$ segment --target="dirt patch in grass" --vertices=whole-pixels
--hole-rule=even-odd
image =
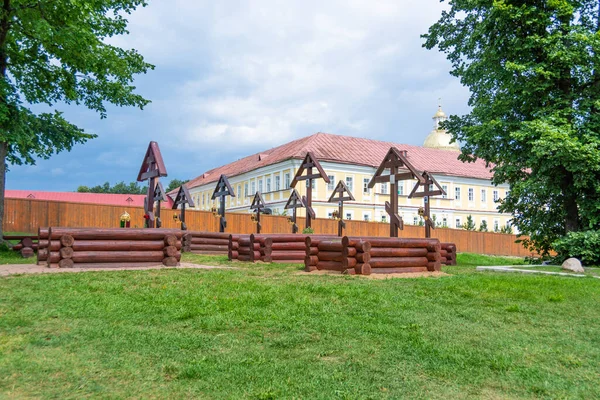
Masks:
[[[381,279],[404,278],[436,277],[449,276],[449,274],[439,271],[431,272],[411,272],[403,273],[381,274],[376,273],[369,275],[354,275],[362,278],[369,279]],[[324,270],[320,270],[311,272],[299,271],[298,274],[303,275],[330,275],[347,276],[351,275],[344,275],[340,272],[336,271]]]

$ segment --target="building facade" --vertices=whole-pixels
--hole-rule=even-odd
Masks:
[[[439,123],[447,117],[440,108],[434,116],[434,128],[425,141],[424,146],[414,146],[322,133],[318,133],[242,159],[207,172],[189,182],[188,187],[198,210],[208,210],[219,205],[211,197],[220,175],[225,173],[237,197],[227,197],[226,211],[248,213],[254,194],[259,191],[274,214],[285,214],[284,206],[291,192],[290,184],[308,150],[312,152],[320,162],[330,181],[329,185],[322,179],[313,181],[313,207],[317,218],[330,218],[338,203],[327,202],[339,180],[344,181],[355,197],[355,201],[344,203],[344,219],[387,222],[388,217],[384,209],[385,202],[390,200],[390,184],[377,184],[371,190],[368,185],[382,159],[392,146],[407,151],[408,159],[418,170],[430,172],[447,194],[430,198],[431,215],[436,225],[461,229],[470,215],[477,229],[485,221],[488,231],[498,230],[509,224],[510,215],[497,212],[497,201],[504,197],[509,189],[508,185],[494,186],[491,182],[492,174],[481,159],[474,163],[463,163],[458,160],[459,148],[457,143],[451,143],[450,135],[439,128]],[[417,181],[399,181],[398,194],[399,212],[405,223],[417,225],[422,223],[417,211],[423,204],[423,198],[407,198]],[[302,196],[306,194],[306,181],[302,181],[295,187]],[[299,209],[298,216],[304,216],[304,210]]]

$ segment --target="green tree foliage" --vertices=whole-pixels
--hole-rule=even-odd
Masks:
[[[463,229],[470,231],[475,231],[476,227],[472,217],[471,215],[468,215],[466,221],[463,225]]]
[[[4,0],[0,6],[0,233],[3,214],[6,164],[34,164],[36,158],[49,158],[52,154],[65,150],[70,150],[75,144],[84,142],[95,137],[65,120],[59,111],[35,113],[29,108],[33,104],[44,104],[52,108],[56,103],[81,104],[92,110],[99,112],[102,118],[106,117],[106,105],[110,103],[120,106],[132,106],[143,108],[149,101],[134,93],[133,76],[139,73],[144,73],[153,66],[145,62],[135,50],[125,50],[107,43],[108,38],[127,33],[127,16],[139,6],[146,6],[145,0]]]
[[[514,226],[531,238],[524,245],[543,252],[550,251],[553,241],[569,232],[600,227],[600,3],[596,0],[542,0],[522,1],[454,0],[425,36],[425,48],[437,48],[446,54],[452,65],[451,73],[472,91],[469,103],[472,112],[463,116],[452,116],[445,126],[455,139],[463,143],[461,159],[467,162],[479,158],[493,164],[494,184],[509,183],[512,189],[499,204],[499,211],[512,213]]]
[[[147,186],[140,186],[138,182],[132,182],[128,184],[122,181],[118,183],[111,187],[109,182],[105,182],[103,185],[99,185],[91,187],[84,186],[80,186],[77,188],[77,192],[90,193],[97,193],[120,194],[146,194],[147,190]]]
[[[188,180],[186,180],[172,179],[169,184],[165,189],[165,190],[167,193],[175,189],[177,189],[182,185],[190,181]]]
[[[482,232],[488,232],[487,220],[482,220],[481,224],[480,222],[479,231]]]

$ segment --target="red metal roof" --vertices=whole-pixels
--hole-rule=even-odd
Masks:
[[[368,166],[377,168],[391,147],[408,151],[408,159],[419,171],[429,171],[433,174],[482,179],[492,179],[492,174],[482,159],[472,163],[464,163],[458,160],[459,153],[454,151],[435,149],[383,141],[324,133],[320,132],[285,144],[238,160],[228,164],[208,171],[187,183],[188,189],[217,181],[221,174],[225,174],[228,178],[289,159],[303,159],[310,150],[320,162],[335,162],[347,164]]]
[[[128,206],[135,207],[143,207],[145,195],[119,194],[88,193],[70,192],[51,192],[27,190],[5,190],[5,198],[14,198],[56,201],[67,202],[95,204]],[[171,208],[172,201],[169,197],[169,204],[161,203],[161,208]]]

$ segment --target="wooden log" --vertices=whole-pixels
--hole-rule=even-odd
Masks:
[[[230,260],[237,260],[239,255],[237,251],[232,251],[231,254]]]
[[[377,274],[383,274],[402,273],[425,272],[427,272],[427,267],[403,267],[401,268],[372,268],[372,273]]]
[[[49,263],[45,265],[49,268],[59,268],[59,266],[58,262],[56,263]]]
[[[239,243],[237,242],[232,242],[232,244],[231,245],[233,250],[237,250],[239,247]]]
[[[273,242],[271,246],[273,250],[282,250],[286,251],[289,250],[293,251],[304,250],[306,247],[305,243],[301,242]]]
[[[59,240],[62,247],[71,247],[74,243],[74,238],[72,235],[66,234],[64,235],[62,235]]]
[[[60,254],[57,250],[56,252],[49,252],[47,260],[49,264],[54,263],[58,263],[60,260],[61,259]]]
[[[318,256],[319,261],[335,261],[342,262],[342,261],[345,257],[342,253],[341,251],[337,252],[331,251],[319,251]]]
[[[274,261],[269,253],[265,255],[261,255],[260,260],[264,262],[270,263]]]
[[[353,244],[359,241],[366,241],[370,242],[372,248],[384,247],[385,248],[433,248],[435,244],[439,244],[439,239],[422,239],[400,238],[391,238],[369,237],[370,238],[362,237],[349,237],[349,246],[353,247]]]
[[[319,260],[317,264],[317,269],[322,270],[329,270],[340,271],[340,272],[348,268],[348,267],[344,265],[340,262],[334,261],[321,261]]]
[[[342,271],[343,276],[344,275],[355,275],[356,273],[355,268],[349,268]]]
[[[74,251],[133,251],[156,250],[162,250],[165,246],[165,242],[162,240],[141,240],[137,241],[121,240],[76,240],[72,247]],[[183,246],[181,241],[176,241],[175,246],[179,250],[181,250]]]
[[[370,251],[371,247],[370,241],[357,238],[342,237],[342,243],[346,246],[350,248],[354,248],[359,252],[366,252]]]
[[[370,253],[371,257],[425,257],[430,252],[424,247],[422,248],[371,248]]]
[[[60,240],[51,240],[48,249],[51,251],[59,251],[62,246],[60,242]]]
[[[318,245],[319,252],[324,251],[341,251],[343,248],[343,244],[339,241],[321,241]]]
[[[358,263],[355,268],[356,273],[362,275],[370,275],[372,272],[371,265],[368,263]],[[364,253],[367,254],[369,253]]]
[[[179,250],[174,246],[168,246],[164,248],[164,255],[167,257],[176,257],[179,252]]]
[[[243,255],[249,255],[255,251],[253,250],[252,250],[248,247],[240,247],[238,250],[238,254]]]
[[[253,262],[253,259],[248,255],[242,255],[240,254],[237,259],[240,261],[249,262]]]
[[[60,249],[59,252],[61,259],[68,259],[72,258],[74,252],[72,248],[70,247],[64,247]]]
[[[37,236],[36,235],[26,234],[21,234],[19,235],[4,235],[2,236],[4,240],[16,240],[21,241],[27,238],[32,239],[32,240],[37,239]]]
[[[180,241],[185,231],[174,229],[137,229],[131,228],[127,229],[117,228],[78,228],[52,227],[49,231],[49,237],[53,240],[57,240],[64,235],[71,235],[77,240],[164,240],[165,235],[175,235]]]
[[[287,252],[275,252],[271,253],[271,256],[272,260],[276,261],[291,260],[303,260],[306,255],[306,253],[302,251],[289,251]]]
[[[193,237],[190,241],[192,245],[196,244],[197,245],[223,245],[223,244],[227,245],[229,241],[229,239],[204,238],[197,238]]]
[[[103,269],[116,268],[136,268],[155,267],[159,267],[163,266],[162,262],[119,262],[115,263],[79,263],[73,264],[73,268],[84,268],[82,269],[91,268]]]
[[[319,260],[317,256],[305,256],[304,262],[306,266],[316,266]]]
[[[311,272],[317,270],[317,269],[316,265],[312,265],[306,266],[305,264],[305,272]]]
[[[161,262],[164,257],[163,251],[83,251],[81,252],[74,252],[72,258],[75,263],[104,263],[121,262],[125,263],[130,262]]]
[[[208,251],[194,250],[189,252],[193,254],[206,255],[218,255],[222,256],[226,255],[226,253],[222,251],[217,252],[213,251]]]
[[[38,239],[48,239],[49,237],[49,228],[47,227],[39,227],[38,230]]]
[[[74,261],[71,259],[61,259],[58,263],[59,268],[73,268],[74,266]]]
[[[32,248],[33,246],[34,241],[33,240],[31,237],[24,237],[20,242],[21,245],[22,243],[22,247],[27,247]]]
[[[437,271],[441,271],[441,262],[439,261],[429,261],[427,265],[427,270],[431,272]]]
[[[380,268],[390,268],[413,267],[427,267],[428,263],[427,257],[372,257],[369,263],[373,269]]]
[[[305,250],[308,254],[309,255],[317,255],[319,251],[317,247],[310,247]]]
[[[35,255],[34,250],[30,247],[23,247],[20,251],[20,255],[24,258],[29,258],[34,256]]]
[[[40,262],[43,262],[45,264],[48,257],[48,249],[46,248],[42,249],[38,249],[38,266]]]
[[[12,250],[15,251],[19,251],[24,248],[24,247],[22,243],[19,243],[12,246]]]
[[[449,265],[447,264],[448,260],[446,257],[441,257],[440,261],[442,265]]]
[[[368,253],[357,253],[355,257],[359,263],[368,263],[371,259],[371,254],[367,252]]]
[[[164,266],[173,267],[179,265],[179,260],[175,257],[165,257],[162,261],[162,263]]]
[[[174,246],[177,244],[178,240],[178,239],[176,236],[172,235],[166,235],[164,239],[164,244],[167,246]]]
[[[192,240],[199,238],[208,239],[221,239],[228,240],[230,235],[232,235],[230,233],[222,232],[218,232],[196,231],[188,231],[188,234],[191,236]]]
[[[189,247],[191,251],[209,251],[220,252],[224,253],[228,252],[229,246],[227,245],[199,245],[193,244]]]
[[[43,249],[48,247],[50,242],[48,239],[42,239],[38,241],[38,247]]]

